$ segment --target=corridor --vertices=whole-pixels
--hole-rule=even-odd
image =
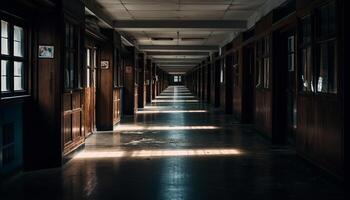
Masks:
[[[30,0],[0,0],[0,200],[32,199],[57,200],[110,200],[233,200],[291,200],[340,200],[345,198],[345,137],[346,129],[346,67],[344,23],[344,0]]]
[[[214,108],[202,102],[184,86],[169,86],[149,104],[137,111],[135,116],[128,116],[122,119],[121,123],[114,128],[117,131],[98,131],[87,138],[84,147],[72,155],[72,159],[61,167],[57,168],[23,173],[12,178],[1,187],[0,200],[15,199],[95,199],[106,200],[110,199],[175,200],[189,199],[194,200],[215,199],[219,200],[230,199],[267,199],[271,200],[300,199],[344,199],[344,193],[336,182],[314,166],[299,158],[294,150],[288,146],[275,146],[252,126],[237,123],[231,115],[226,115],[219,112]]]

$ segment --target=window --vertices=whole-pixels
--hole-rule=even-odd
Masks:
[[[1,59],[0,68],[1,68],[0,73],[1,77],[0,86],[2,96],[10,96],[19,95],[24,93],[26,88],[25,79],[25,66],[26,62],[25,51],[25,32],[23,26],[20,26],[9,21],[1,20],[1,24],[0,28],[1,34],[1,48],[0,61]]]
[[[335,45],[334,41],[329,41],[331,42],[327,42],[319,44],[317,50],[318,59],[317,68],[317,92],[326,93],[335,93],[337,92],[336,88],[337,88],[337,81],[335,70]]]
[[[221,61],[219,62],[220,66],[220,83],[224,83],[224,61]]]
[[[267,36],[257,42],[257,46],[256,50],[257,56],[256,78],[256,87],[259,88],[269,88],[270,78],[270,40],[269,36]]]
[[[90,87],[90,83],[91,69],[91,51],[90,49],[86,49],[86,87],[88,88]]]
[[[295,37],[294,35],[289,37],[288,38],[288,71],[292,72],[293,71],[295,70]]]
[[[316,12],[316,53],[317,57],[316,62],[316,80],[317,92],[322,93],[337,93],[337,74],[335,58],[336,56],[336,39],[335,35],[336,31],[335,6],[335,3],[333,2],[319,8]]]
[[[79,34],[78,30],[75,25],[72,24],[66,21],[65,26],[65,56],[64,77],[64,88],[67,89],[71,89],[80,88],[81,86],[81,76],[80,69],[78,65],[78,58]]]
[[[310,16],[306,16],[301,20],[300,27],[300,44],[299,46],[301,47],[300,52],[300,60],[299,81],[299,89],[304,92],[314,92],[313,75],[313,70],[311,60],[312,60],[311,49],[311,18]]]

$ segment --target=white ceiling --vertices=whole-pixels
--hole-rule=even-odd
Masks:
[[[163,20],[167,19],[182,20],[204,20],[208,19],[213,20],[235,20],[239,19],[244,20],[253,14],[253,12],[259,8],[267,0],[97,0],[106,11],[116,20],[130,20],[132,19],[136,20],[157,19]]]
[[[247,21],[250,16],[264,4],[267,0],[96,0],[101,6],[103,10],[115,20],[130,20],[134,21],[147,20],[204,20],[242,20]],[[214,45],[219,46],[237,32],[242,30],[236,29],[204,28],[151,28],[119,28],[118,30],[134,38],[139,45]],[[178,58],[180,63],[183,56],[174,56],[168,55],[169,59]],[[173,38],[173,40],[152,40],[152,38]],[[191,40],[182,40],[182,38],[202,38]],[[163,59],[167,56],[161,56]]]

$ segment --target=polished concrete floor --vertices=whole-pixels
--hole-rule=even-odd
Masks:
[[[84,149],[79,152],[66,164],[61,168],[24,173],[9,180],[2,186],[0,199],[96,199],[100,200],[111,199],[176,200],[231,199],[276,199],[280,200],[293,199],[344,199],[344,192],[342,187],[318,169],[297,157],[292,148],[271,146],[268,140],[255,131],[251,126],[238,124],[231,116],[225,116],[201,103],[185,87],[168,87],[154,102],[138,112],[135,117],[125,117],[114,132],[98,132],[88,138]]]

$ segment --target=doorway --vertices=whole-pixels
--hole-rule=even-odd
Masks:
[[[254,66],[255,61],[254,56],[255,56],[254,51],[254,46],[250,45],[252,46],[248,46],[243,49],[243,75],[242,96],[242,123],[248,124],[254,122],[255,103],[254,90]]]
[[[290,29],[286,31],[281,31],[275,34],[275,48],[279,49],[279,50],[274,57],[275,64],[274,67],[274,87],[275,91],[273,104],[275,112],[274,111],[274,116],[273,127],[274,125],[273,138],[274,142],[281,144],[289,143],[291,144],[295,144],[295,134],[297,126],[297,109],[296,94],[297,90],[296,77],[296,40],[295,33],[294,29]]]
[[[296,60],[295,62],[296,56],[295,57],[296,52],[295,47],[296,47],[295,40],[295,33],[294,32],[287,34],[284,39],[284,42],[287,47],[287,51],[285,55],[285,57],[287,61],[286,66],[287,64],[287,76],[286,81],[287,81],[285,93],[286,93],[286,100],[287,118],[286,116],[287,122],[286,133],[288,142],[294,144],[295,142],[295,134],[297,126],[297,116],[296,93]]]

